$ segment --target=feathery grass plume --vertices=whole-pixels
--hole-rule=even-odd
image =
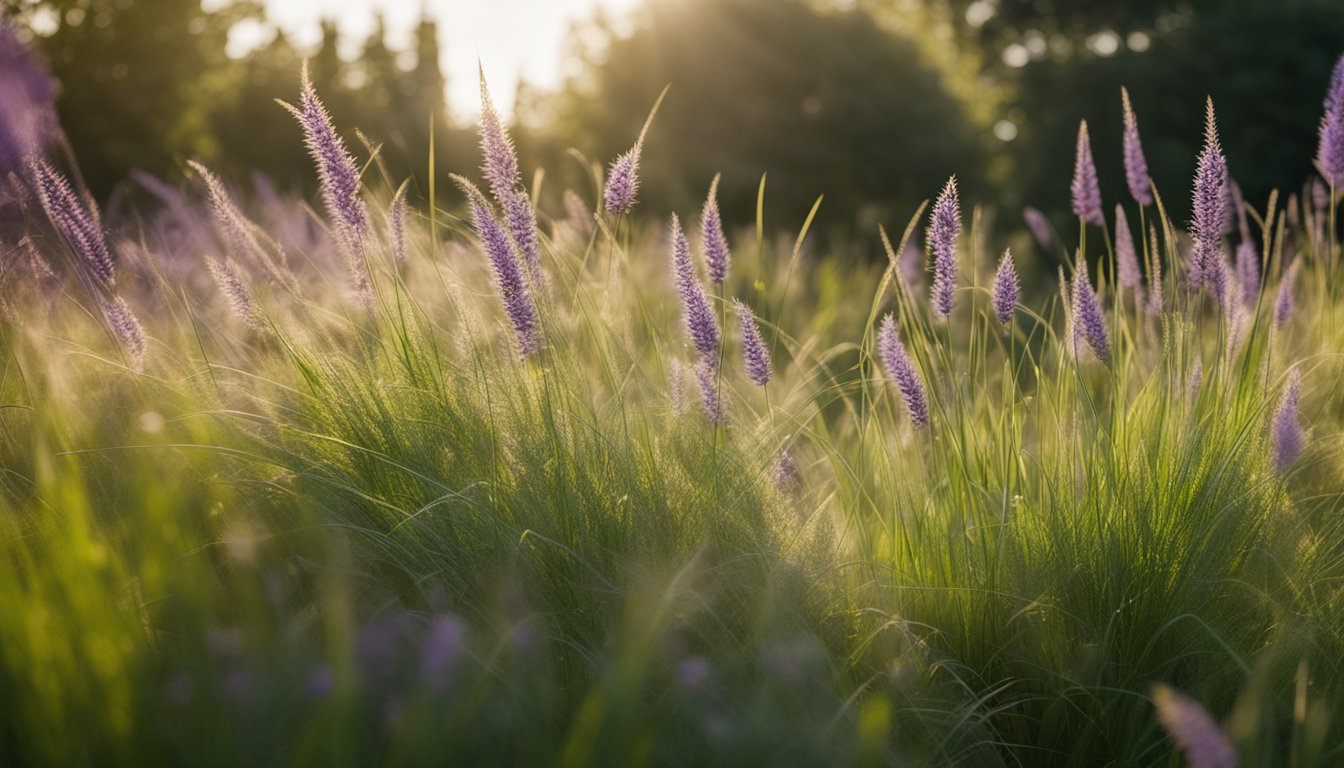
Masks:
[[[54,270],[46,259],[41,255],[31,237],[26,234],[17,244],[20,249],[24,250],[28,258],[29,267],[36,280],[55,280],[57,276]]]
[[[86,207],[64,176],[44,161],[34,161],[30,166],[30,173],[36,184],[40,202],[50,221],[101,285],[107,288],[113,287],[115,280],[115,268],[96,214]]]
[[[561,197],[566,213],[568,223],[585,236],[589,235],[593,230],[594,222],[592,212],[579,194],[571,189],[566,189]]]
[[[1150,256],[1148,293],[1144,304],[1146,313],[1153,317],[1161,314],[1164,308],[1164,300],[1162,280],[1162,271],[1158,237],[1156,227],[1150,223],[1149,230],[1149,252]]]
[[[734,304],[740,327],[744,366],[751,381],[758,386],[765,386],[770,380],[773,374],[771,358],[762,338],[755,318],[750,308],[739,299],[734,298]]]
[[[1290,374],[1288,382],[1272,420],[1273,460],[1274,469],[1279,472],[1283,472],[1295,461],[1302,451],[1305,439],[1299,415],[1300,399],[1300,371],[1295,367]]]
[[[1235,768],[1238,763],[1238,757],[1235,749],[1223,731],[1208,713],[1194,700],[1166,685],[1159,684],[1154,687],[1153,698],[1159,721],[1169,736],[1183,751],[1191,768]]]
[[[1193,291],[1205,286],[1216,289],[1218,261],[1221,257],[1223,227],[1227,204],[1226,188],[1228,177],[1227,166],[1219,143],[1212,99],[1208,98],[1206,107],[1205,142],[1198,159],[1194,183],[1190,232],[1193,239],[1189,271],[1190,286]]]
[[[717,381],[715,361],[702,357],[696,365],[695,372],[698,385],[701,393],[702,405],[708,422],[712,425],[718,425],[724,422],[725,416],[717,388]]]
[[[1084,338],[1099,360],[1109,365],[1110,359],[1109,335],[1101,306],[1090,281],[1086,260],[1080,258],[1073,283],[1073,314],[1075,325],[1075,332]]]
[[[1259,272],[1258,253],[1255,245],[1247,240],[1242,240],[1237,247],[1235,257],[1235,271],[1242,304],[1249,309],[1255,306],[1259,293]]]
[[[5,106],[0,113],[0,176],[22,172],[29,158],[40,154],[60,130],[54,105],[57,83],[30,48],[18,38],[18,29],[6,18],[0,18],[0,104]]]
[[[926,235],[927,248],[932,258],[932,270],[934,274],[932,289],[932,301],[934,313],[940,317],[947,318],[952,314],[957,270],[957,243],[961,229],[959,202],[955,175],[949,179],[935,203]]]
[[[359,169],[334,127],[328,112],[316,93],[305,61],[302,71],[299,107],[294,107],[280,102],[289,109],[299,123],[305,135],[305,141],[317,170],[321,194],[338,243],[349,261],[356,288],[366,303],[372,304],[372,285],[365,250],[370,228],[368,212],[361,196],[361,185]]]
[[[518,261],[511,240],[492,212],[489,202],[477,187],[464,177],[452,175],[453,180],[468,198],[474,228],[491,263],[501,301],[513,331],[520,357],[525,358],[539,352],[541,342],[535,305],[521,266]]]
[[[280,267],[258,240],[251,225],[235,204],[221,180],[210,170],[197,161],[189,160],[188,164],[201,178],[206,188],[217,232],[233,256],[260,265],[269,277],[277,283],[292,289],[297,286],[297,281],[289,271]]]
[[[729,246],[724,233],[717,197],[717,189],[721,175],[715,174],[703,207],[701,222],[702,245],[705,255],[710,280],[712,284],[719,285],[723,284],[729,269],[731,256]]]
[[[1126,181],[1132,198],[1143,207],[1154,203],[1148,169],[1141,142],[1136,118],[1127,89],[1121,86],[1124,129],[1123,134],[1123,152]]]
[[[685,409],[684,386],[684,367],[678,358],[674,357],[670,360],[668,373],[669,379],[669,398],[674,412],[678,414],[683,413]]]
[[[604,201],[607,212],[614,215],[624,215],[630,213],[636,203],[640,184],[639,167],[643,146],[647,133],[667,91],[666,86],[652,108],[633,146],[627,151],[616,158],[610,165],[604,190]]]
[[[1033,207],[1024,207],[1023,212],[1023,219],[1029,231],[1042,250],[1050,250],[1054,244],[1054,238],[1052,228],[1046,216],[1039,210]]]
[[[1324,112],[1319,129],[1319,138],[1316,162],[1321,172],[1334,189],[1344,188],[1344,55],[1340,56],[1334,68],[1324,103]]]
[[[781,450],[771,470],[771,477],[777,489],[788,495],[794,494],[802,488],[802,476],[795,459],[790,451],[786,448]]]
[[[231,258],[221,262],[207,255],[207,268],[220,291],[226,299],[234,315],[256,330],[262,327],[251,292],[248,287],[237,264]]]
[[[1294,294],[1296,277],[1300,266],[1300,260],[1295,259],[1283,273],[1276,295],[1274,314],[1274,324],[1276,328],[1282,328],[1291,318],[1294,312],[1295,305]]]
[[[405,265],[407,257],[406,220],[407,209],[406,198],[408,182],[403,182],[395,194],[389,210],[389,233],[394,257],[397,264]]]
[[[899,335],[894,317],[891,313],[887,313],[882,320],[876,342],[878,356],[889,377],[903,395],[907,411],[915,429],[921,429],[929,424],[929,409],[926,391],[922,380]]]
[[[712,368],[716,367],[720,337],[719,328],[692,263],[689,245],[678,217],[674,212],[671,219],[673,269],[678,291],[682,302],[685,325],[702,362],[706,363]]]
[[[125,351],[133,369],[138,371],[143,369],[146,347],[146,341],[142,325],[122,297],[111,295],[97,297],[101,310],[111,330]]]
[[[1073,212],[1087,223],[1099,227],[1104,226],[1104,216],[1102,208],[1102,200],[1086,120],[1080,122],[1077,140],[1074,173],[1070,188]]]
[[[1117,204],[1115,208],[1115,249],[1117,264],[1117,278],[1120,285],[1131,290],[1136,290],[1141,286],[1142,278],[1134,240],[1121,204]]]
[[[997,268],[991,291],[991,301],[995,315],[1001,325],[1006,326],[1011,322],[1019,297],[1019,282],[1010,249],[1005,249]]]
[[[1196,357],[1186,381],[1186,393],[1187,399],[1193,401],[1197,396],[1203,384],[1203,367],[1202,358]]]
[[[1224,253],[1220,250],[1211,263],[1211,269],[1206,276],[1206,281],[1214,296],[1219,309],[1230,316],[1232,307],[1236,304],[1234,300],[1234,288],[1232,284],[1231,274],[1232,270]]]
[[[535,209],[523,185],[515,150],[512,141],[493,104],[482,68],[479,68],[482,111],[479,133],[483,159],[482,169],[492,195],[502,211],[507,229],[523,259],[535,288],[539,289],[544,279],[540,259],[540,252]]]

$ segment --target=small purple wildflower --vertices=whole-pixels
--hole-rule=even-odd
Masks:
[[[1300,260],[1294,260],[1284,272],[1276,295],[1274,315],[1274,324],[1276,328],[1282,328],[1291,318],[1295,309],[1294,292],[1296,277],[1300,267]]]
[[[1148,169],[1140,139],[1136,118],[1127,88],[1121,87],[1124,118],[1123,152],[1126,180],[1131,195],[1140,206],[1147,206],[1154,202]]]
[[[1028,229],[1042,250],[1050,250],[1054,244],[1053,231],[1048,219],[1041,211],[1033,207],[1025,207],[1023,211],[1023,217]]]
[[[1305,439],[1299,415],[1300,399],[1300,372],[1295,367],[1291,373],[1280,402],[1274,414],[1272,424],[1273,452],[1273,466],[1276,471],[1283,472],[1295,461],[1302,451]]]
[[[702,362],[716,368],[720,336],[717,321],[709,305],[691,259],[690,248],[678,217],[674,213],[671,220],[673,267],[678,291],[682,301],[685,325]]]
[[[407,257],[406,220],[407,209],[406,198],[407,184],[403,183],[394,196],[389,212],[389,232],[393,253],[397,264],[405,265]]]
[[[1080,122],[1077,140],[1074,173],[1070,188],[1073,212],[1085,222],[1099,227],[1104,226],[1104,215],[1102,209],[1102,200],[1086,120]]]
[[[1191,768],[1237,768],[1238,756],[1230,741],[1212,717],[1196,701],[1165,685],[1159,684],[1153,689],[1153,699],[1159,721],[1170,737],[1184,752]]]
[[[1099,360],[1109,365],[1110,359],[1109,335],[1100,303],[1090,281],[1086,261],[1080,258],[1073,285],[1073,315],[1075,322],[1075,331],[1084,338]]]
[[[1227,201],[1226,189],[1228,177],[1227,164],[1222,154],[1217,133],[1213,104],[1211,98],[1207,101],[1205,143],[1198,160],[1193,192],[1193,214],[1190,230],[1193,240],[1189,276],[1191,288],[1196,290],[1206,285],[1216,289],[1216,284],[1211,284],[1217,277],[1217,263],[1221,256],[1223,226]]]
[[[480,94],[482,105],[482,113],[479,131],[481,148],[484,157],[483,171],[492,195],[502,210],[507,228],[524,261],[535,290],[543,285],[535,209],[528,194],[522,185],[522,179],[512,141],[493,104],[482,69],[480,75]]]
[[[888,375],[904,397],[906,408],[915,429],[921,429],[929,424],[929,409],[925,387],[913,362],[900,338],[893,315],[888,312],[881,324],[876,343],[878,356]]]
[[[471,210],[474,228],[491,262],[501,300],[513,330],[520,356],[525,358],[539,351],[540,339],[535,305],[508,235],[496,219],[485,196],[468,180],[459,176],[452,176],[455,182],[467,196]]]
[[[102,286],[110,288],[114,284],[115,268],[96,213],[93,209],[87,208],[73,190],[65,177],[44,161],[36,161],[30,167],[30,172],[36,184],[40,201],[51,222]]]
[[[1142,278],[1134,240],[1122,206],[1117,204],[1115,210],[1115,250],[1117,262],[1117,278],[1120,285],[1131,290],[1136,290],[1141,286]]]
[[[1318,149],[1316,160],[1320,170],[1332,187],[1336,189],[1344,188],[1344,56],[1341,56],[1335,66],[1324,103],[1324,113],[1320,124]]]
[[[927,247],[932,257],[933,271],[932,302],[935,315],[946,318],[952,314],[957,270],[957,243],[961,228],[959,203],[955,175],[946,184],[935,203],[926,237]]]
[[[763,341],[755,318],[750,308],[739,299],[733,299],[741,331],[744,365],[750,380],[758,386],[764,386],[771,380],[773,371],[770,355]]]
[[[701,223],[702,241],[711,284],[722,285],[728,273],[731,256],[728,243],[724,233],[717,197],[717,192],[720,176],[716,174],[712,181],[703,209]]]
[[[991,299],[995,316],[1003,326],[1007,326],[1011,321],[1019,298],[1019,283],[1010,249],[1005,249],[1004,253],[1000,260],[992,286]]]

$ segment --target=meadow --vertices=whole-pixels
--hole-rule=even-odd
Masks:
[[[1072,187],[1076,219],[995,241],[995,201],[960,201],[954,177],[907,220],[884,224],[885,264],[812,249],[809,218],[785,232],[768,229],[769,178],[761,179],[757,221],[722,221],[712,179],[701,211],[648,211],[637,199],[645,133],[619,159],[584,160],[592,184],[559,194],[536,169],[523,169],[483,88],[482,165],[422,197],[382,169],[377,145],[332,122],[305,76],[296,79],[294,151],[311,153],[322,199],[309,201],[191,163],[182,179],[137,178],[150,203],[105,224],[67,152],[32,158],[11,184],[29,193],[3,238],[0,406],[0,754],[7,765],[487,765],[1337,765],[1344,760],[1344,390],[1344,303],[1335,212],[1344,177],[1344,61],[1325,96],[1317,179],[1264,200],[1241,200],[1221,152],[1212,101],[1193,189],[1156,190],[1146,176],[1136,103],[1126,114],[1124,151],[1131,198],[1102,204],[1084,123]],[[1168,217],[1161,196],[1192,195],[1190,223]],[[658,130],[655,93],[645,132]]]

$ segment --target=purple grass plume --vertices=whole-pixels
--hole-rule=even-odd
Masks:
[[[702,245],[707,265],[710,282],[715,285],[723,285],[729,270],[731,256],[729,246],[724,233],[717,197],[717,190],[720,178],[717,173],[711,183],[702,213],[701,226]]]
[[[111,331],[122,346],[133,369],[138,371],[143,369],[147,345],[142,325],[125,301],[119,296],[110,295],[105,297],[99,295],[98,303]]]
[[[734,298],[734,304],[740,327],[744,366],[750,379],[755,385],[763,387],[771,380],[773,373],[772,363],[769,352],[763,341],[755,318],[750,308],[739,299]]]
[[[539,325],[534,301],[512,243],[508,235],[495,217],[489,203],[482,193],[467,179],[454,175],[453,180],[467,196],[472,215],[473,225],[491,263],[501,301],[512,328],[520,357],[526,358],[538,352],[541,342]]]
[[[893,314],[889,313],[884,316],[879,331],[876,344],[878,356],[888,376],[903,395],[908,414],[915,429],[921,429],[929,424],[929,408],[925,386],[899,335]]]
[[[702,406],[708,422],[712,425],[718,425],[725,422],[725,414],[717,386],[717,371],[715,361],[708,360],[702,357],[696,365],[695,370],[697,382],[701,393]]]
[[[238,265],[231,258],[221,262],[207,255],[207,267],[217,287],[225,298],[233,314],[253,329],[261,329],[262,327],[254,300]]]
[[[702,362],[713,368],[717,368],[720,337],[718,324],[709,304],[691,259],[690,248],[678,217],[673,213],[671,221],[673,266],[675,279],[682,303],[685,325]]]
[[[1154,202],[1148,169],[1141,142],[1136,118],[1127,88],[1121,87],[1124,118],[1123,143],[1123,155],[1127,186],[1133,199],[1141,206],[1147,206]]]
[[[19,39],[17,28],[6,19],[0,18],[0,105],[4,106],[0,113],[0,179],[11,173],[22,175],[29,158],[39,156],[60,130],[54,104],[58,85],[32,50]]]
[[[103,288],[111,288],[115,281],[115,268],[95,209],[86,206],[70,185],[67,179],[44,161],[35,161],[30,167],[30,172],[35,183],[42,206],[53,226],[69,244],[79,258],[81,263]]]
[[[366,305],[371,306],[373,302],[372,282],[367,261],[366,248],[370,230],[369,215],[361,194],[361,184],[359,168],[335,129],[329,114],[316,93],[305,61],[302,72],[299,107],[286,105],[299,123],[305,135],[305,142],[317,170],[320,190],[336,240],[349,262],[353,281],[357,292]]]
[[[1333,188],[1338,189],[1344,188],[1344,54],[1338,60],[1334,68],[1324,103],[1324,112],[1319,129],[1319,140],[1316,161],[1321,172]]]
[[[1274,322],[1275,328],[1281,328],[1285,326],[1294,314],[1295,304],[1294,292],[1297,274],[1300,268],[1300,260],[1294,260],[1283,273],[1276,295],[1274,313]]]
[[[1300,403],[1300,371],[1295,367],[1291,372],[1283,394],[1272,420],[1273,464],[1275,470],[1282,473],[1295,461],[1302,451],[1305,439],[1299,413]]]
[[[999,322],[1006,327],[1011,322],[1018,302],[1020,290],[1019,281],[1010,249],[1006,248],[997,268],[991,291],[991,301],[994,313]]]
[[[1166,685],[1159,684],[1154,687],[1153,698],[1159,720],[1163,728],[1184,753],[1190,768],[1235,768],[1238,764],[1238,755],[1227,736],[1204,708],[1194,700]]]
[[[1242,240],[1236,249],[1235,262],[1235,272],[1237,285],[1243,306],[1249,309],[1255,307],[1259,294],[1260,280],[1259,257],[1257,250],[1254,244],[1248,240]]]
[[[1120,285],[1125,288],[1137,291],[1141,287],[1142,279],[1135,243],[1122,206],[1117,204],[1115,210],[1115,249],[1117,264],[1117,279]]]
[[[389,210],[389,233],[394,257],[397,265],[405,265],[407,258],[407,240],[406,227],[407,205],[406,201],[407,183],[403,182],[395,194]]]
[[[480,93],[482,113],[479,131],[481,148],[484,160],[482,169],[493,197],[502,211],[507,229],[524,261],[535,290],[541,288],[544,279],[540,259],[540,252],[535,209],[527,192],[524,188],[513,143],[492,101],[482,68],[480,74]]]
[[[639,135],[631,149],[617,157],[610,165],[604,190],[604,201],[607,212],[614,215],[625,215],[631,212],[636,203],[640,184],[639,165],[646,135],[668,89],[664,88],[647,117]]]
[[[927,248],[932,260],[933,281],[931,298],[935,315],[946,318],[952,314],[957,272],[957,243],[961,229],[959,201],[955,175],[949,179],[935,203],[926,237]]]
[[[1161,259],[1156,226],[1149,224],[1149,252],[1150,256],[1148,282],[1148,292],[1144,305],[1146,313],[1151,316],[1160,316],[1164,308]]]
[[[297,288],[297,282],[289,271],[278,264],[257,238],[254,228],[233,201],[223,183],[213,172],[194,160],[189,160],[188,164],[201,178],[206,187],[217,232],[231,254],[245,262],[255,263],[263,269],[268,277],[276,283],[291,289]]]
[[[1086,261],[1080,258],[1073,283],[1072,310],[1075,326],[1075,333],[1081,336],[1102,363],[1110,363],[1110,340],[1103,312],[1096,294],[1090,281]]]
[[[1029,231],[1042,250],[1050,250],[1054,245],[1054,239],[1053,230],[1047,217],[1039,210],[1033,207],[1025,207],[1023,211],[1023,219]]]
[[[1100,227],[1104,226],[1104,219],[1101,194],[1087,127],[1087,123],[1084,119],[1080,124],[1077,140],[1074,173],[1070,188],[1073,212],[1086,223]]]
[[[771,470],[771,477],[777,489],[788,496],[796,493],[802,488],[802,476],[795,459],[791,452],[786,448],[781,450]]]
[[[1204,146],[1199,156],[1194,183],[1190,231],[1193,241],[1189,271],[1190,288],[1194,291],[1206,286],[1217,290],[1218,263],[1222,258],[1222,236],[1227,204],[1228,171],[1218,138],[1212,98],[1207,101]]]

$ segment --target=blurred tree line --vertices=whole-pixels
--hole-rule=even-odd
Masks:
[[[1154,176],[1172,213],[1181,220],[1198,147],[1203,97],[1213,95],[1232,172],[1253,202],[1261,202],[1271,187],[1295,191],[1311,172],[1317,121],[1330,69],[1344,46],[1344,3],[1332,0],[708,0],[648,0],[628,18],[593,17],[571,32],[572,75],[558,94],[520,89],[515,131],[526,168],[546,167],[549,196],[570,185],[591,201],[595,190],[570,146],[602,165],[630,146],[660,89],[672,85],[645,147],[642,197],[652,210],[695,210],[714,173],[723,172],[721,196],[729,221],[751,222],[760,174],[767,173],[768,227],[796,228],[816,195],[826,194],[820,228],[856,227],[868,240],[877,219],[898,227],[911,209],[955,172],[969,201],[985,200],[1005,210],[998,223],[1017,227],[1016,207],[1034,204],[1068,225],[1068,191],[1078,119],[1088,119],[1107,203],[1125,199],[1120,154],[1120,84],[1130,88]],[[380,29],[352,61],[338,57],[331,23],[316,48],[299,51],[282,34],[238,61],[223,53],[230,27],[263,14],[254,2],[235,2],[210,13],[191,0],[7,0],[6,11],[32,27],[63,86],[60,114],[92,188],[103,195],[135,167],[176,179],[186,158],[201,157],[236,179],[257,169],[288,185],[310,185],[312,175],[295,125],[272,101],[297,97],[299,62],[308,56],[317,87],[351,142],[356,126],[383,148],[381,158],[395,182],[410,175],[425,190],[432,118],[437,172],[472,170],[478,163],[469,115],[447,115],[435,22],[423,21],[410,52],[388,50]]]

